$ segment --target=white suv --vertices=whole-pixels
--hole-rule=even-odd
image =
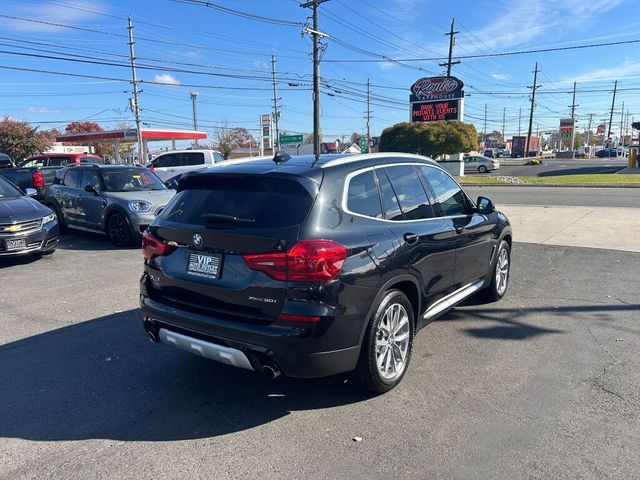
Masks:
[[[160,155],[147,164],[147,167],[151,169],[163,182],[171,178],[191,171],[195,171],[210,166],[223,160],[222,155],[217,151],[205,149],[199,150],[185,150],[168,152]]]

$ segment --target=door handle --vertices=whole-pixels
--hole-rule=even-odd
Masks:
[[[465,227],[462,225],[456,225],[455,227],[456,233],[460,234],[464,231]]]
[[[417,234],[413,233],[404,233],[403,238],[407,244],[414,244],[418,242],[419,238]]]

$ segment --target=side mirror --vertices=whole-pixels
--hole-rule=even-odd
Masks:
[[[489,214],[494,212],[495,208],[493,202],[489,199],[485,197],[480,196],[477,200],[477,204],[478,212],[482,214]]]
[[[37,190],[34,188],[26,188],[25,190],[25,194],[28,196],[32,197],[37,195]]]
[[[98,192],[95,186],[93,185],[86,185],[84,189],[85,189],[85,191],[93,193],[97,196],[98,194]]]

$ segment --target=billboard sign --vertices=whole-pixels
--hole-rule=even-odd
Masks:
[[[424,122],[446,120],[458,120],[459,116],[460,104],[459,106],[460,99],[452,99],[433,102],[434,101],[417,102],[411,103],[411,121],[422,121]]]
[[[448,77],[442,76],[440,77],[424,77],[416,81],[411,87],[410,103],[411,102],[460,98],[464,95],[463,90],[463,82],[455,77]]]

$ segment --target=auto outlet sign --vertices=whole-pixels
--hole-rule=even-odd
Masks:
[[[463,83],[455,77],[450,77],[443,76],[439,77],[425,77],[418,80],[411,86],[410,103],[410,111],[411,121],[421,121],[425,122],[445,120],[463,120],[463,102],[464,98]]]

